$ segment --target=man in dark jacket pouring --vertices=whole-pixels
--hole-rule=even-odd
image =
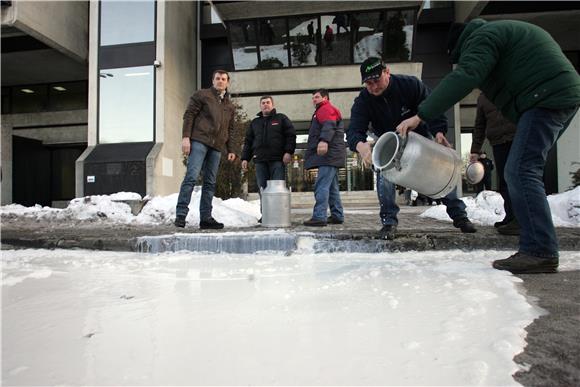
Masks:
[[[296,134],[293,124],[287,116],[276,111],[272,96],[262,96],[260,100],[260,112],[252,121],[246,133],[241,159],[242,170],[247,171],[249,160],[254,160],[256,168],[256,179],[259,188],[265,189],[268,180],[285,180],[286,175],[285,165],[291,162],[296,146]]]
[[[364,61],[360,68],[362,81],[366,86],[355,100],[351,110],[351,119],[347,134],[347,139],[350,149],[359,153],[366,165],[371,165],[371,148],[367,140],[367,133],[370,124],[375,135],[380,136],[388,131],[392,131],[401,121],[416,114],[418,106],[429,95],[429,89],[419,79],[409,76],[390,74],[389,68],[378,58],[372,57]],[[380,204],[380,218],[383,226],[379,234],[380,239],[394,239],[398,220],[397,216],[399,208],[395,201],[395,184],[385,179],[381,174],[377,172],[377,192]],[[453,191],[441,200],[447,206],[447,213],[453,221],[454,226],[461,229],[465,233],[474,233],[476,229],[467,217],[464,204]],[[440,114],[417,128],[417,133],[429,138],[434,138],[439,143],[449,146],[445,136],[447,129],[447,121],[444,115]]]
[[[313,93],[312,100],[315,109],[310,126],[304,166],[305,170],[318,168],[318,173],[315,185],[315,203],[312,218],[303,223],[307,226],[325,226],[329,223],[340,224],[345,220],[340,195],[338,177],[339,168],[345,166],[346,150],[344,139],[344,132],[341,112],[329,102],[329,92],[325,89],[318,89]],[[327,210],[330,206],[330,217],[327,218]]]
[[[548,152],[569,125],[577,111],[580,103],[580,77],[559,46],[547,32],[536,26],[525,22],[508,20],[488,22],[478,18],[466,24],[455,24],[449,32],[448,47],[452,62],[457,64],[456,69],[445,77],[429,97],[420,105],[416,115],[402,122],[397,129],[402,134],[419,126],[422,121],[429,120],[451,107],[475,88],[479,88],[506,118],[517,124],[517,128],[508,157],[504,173],[515,216],[520,226],[519,251],[508,258],[494,261],[492,267],[514,273],[533,273],[556,272],[559,262],[558,243],[542,178]]]

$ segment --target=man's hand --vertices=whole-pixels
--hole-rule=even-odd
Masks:
[[[372,163],[372,154],[370,144],[367,142],[358,142],[356,146],[356,149],[362,158],[363,166],[370,167]]]
[[[243,160],[241,163],[241,167],[244,172],[248,170],[248,162],[247,160]]]
[[[284,164],[289,164],[292,160],[292,155],[288,153],[285,153],[283,156],[283,160],[282,160]]]
[[[231,162],[235,161],[236,157],[237,156],[233,153],[228,153],[227,160]]]
[[[182,153],[187,156],[189,156],[191,148],[191,142],[189,138],[188,137],[184,137],[182,140]]]
[[[423,121],[417,116],[419,115],[416,115],[412,117],[403,121],[397,126],[396,130],[401,136],[405,137],[408,131],[413,130]]]
[[[471,153],[469,159],[470,163],[473,163],[478,161],[479,159],[479,154],[475,153]]]
[[[318,144],[317,149],[317,153],[320,157],[321,156],[325,155],[328,151],[328,143],[327,143],[324,141],[320,141]]]
[[[452,147],[450,143],[448,141],[445,136],[442,132],[437,132],[435,139],[436,142],[450,148]]]

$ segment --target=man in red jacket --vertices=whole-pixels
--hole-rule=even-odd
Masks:
[[[318,89],[313,93],[312,100],[316,110],[312,118],[309,134],[304,166],[305,170],[318,168],[318,173],[315,185],[315,204],[312,218],[303,223],[307,226],[325,226],[329,223],[340,224],[344,221],[343,207],[341,203],[338,178],[338,170],[345,165],[346,149],[344,138],[344,129],[341,112],[329,102],[329,92],[325,89]],[[330,207],[331,216],[327,218],[327,207]]]

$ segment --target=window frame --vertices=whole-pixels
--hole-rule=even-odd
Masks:
[[[153,41],[138,42],[104,46],[101,44],[102,20],[102,7],[103,1],[99,0],[98,13],[99,20],[98,25],[98,38],[97,73],[92,76],[97,76],[97,82],[96,105],[97,109],[96,118],[96,143],[101,144],[100,114],[101,110],[100,98],[101,80],[100,74],[102,70],[111,70],[130,67],[145,66],[149,65],[153,66],[153,120],[152,127],[153,131],[152,140],[153,144],[157,141],[156,130],[157,74],[155,70],[154,62],[156,58],[157,44],[158,0],[142,0],[152,2],[154,10],[153,27]],[[126,53],[130,50],[130,55]]]
[[[343,13],[349,15],[354,14],[358,15],[360,14],[376,12],[378,14],[382,13],[385,21],[383,24],[383,52],[385,52],[386,44],[386,18],[389,12],[401,11],[399,12],[413,11],[413,35],[411,40],[410,55],[408,62],[412,62],[416,37],[416,33],[419,7],[413,6],[406,7],[386,8],[363,10],[348,10],[334,11],[332,10],[324,12],[272,17],[264,16],[257,18],[245,18],[226,21],[228,45],[230,53],[231,62],[236,72],[255,71],[267,71],[294,68],[327,67],[350,65],[359,65],[354,60],[354,42],[351,37],[350,42],[349,59],[347,64],[321,64],[322,54],[322,50],[318,49],[316,59],[317,64],[311,65],[293,66],[292,61],[290,43],[290,19],[296,17],[317,19],[320,33],[315,32],[317,49],[322,43],[322,35],[321,16]],[[261,62],[261,50],[260,39],[258,30],[261,20],[272,19],[278,19],[280,18],[286,19],[287,32],[286,35],[286,42],[288,57],[288,66],[279,68],[258,69],[254,68],[250,69],[237,69],[234,59],[230,23],[238,23],[251,22],[255,24],[256,41],[257,63]]]

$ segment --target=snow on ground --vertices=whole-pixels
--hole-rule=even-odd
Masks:
[[[518,290],[519,278],[491,268],[490,262],[506,253],[494,251],[462,251],[361,254],[313,254],[307,248],[296,254],[210,255],[198,253],[148,254],[62,250],[25,250],[3,251],[2,312],[3,338],[2,385],[508,385],[517,385],[511,375],[519,369],[512,358],[525,347],[525,327],[541,314]],[[563,269],[580,269],[580,252],[562,252],[561,259]]]
[[[496,222],[500,221],[504,218],[505,214],[503,207],[503,199],[500,194],[494,191],[483,191],[475,197],[463,197],[462,199],[467,207],[466,211],[469,218],[475,223],[483,225],[492,225]],[[580,187],[576,187],[575,189],[558,194],[548,195],[548,200],[552,214],[552,218],[553,222],[556,227],[580,227]],[[445,221],[452,221],[445,212],[446,208],[443,204],[429,208],[419,216],[432,218]]]
[[[97,195],[73,199],[65,210],[39,206],[25,207],[17,204],[13,204],[0,207],[0,213],[4,217],[22,217],[45,220],[60,221],[101,221],[128,224],[168,224],[174,221],[178,193],[165,196],[161,196],[150,198],[137,216],[132,215],[130,206],[122,200],[141,200],[141,196],[136,193],[122,192],[110,195]],[[228,227],[244,227],[256,225],[260,215],[259,201],[248,202],[238,198],[224,200],[213,197],[213,216]],[[187,220],[190,224],[199,224],[199,203],[202,192],[198,191],[193,193]]]
[[[123,200],[140,200],[141,196],[136,193],[121,192],[111,195],[102,195],[73,199],[67,208],[61,209],[37,206],[29,207],[13,204],[0,207],[0,213],[4,217],[22,217],[45,220],[62,221],[102,221],[114,223],[154,225],[171,223],[174,219],[178,194],[150,198],[137,216],[132,215],[130,208]],[[225,200],[213,198],[213,216],[227,227],[235,228],[253,226],[261,216],[258,200],[248,202],[238,198]],[[475,197],[465,197],[461,199],[466,203],[469,218],[476,223],[483,225],[490,225],[504,218],[503,200],[499,194],[493,191],[484,191]],[[549,196],[548,198],[555,226],[562,227],[580,227],[580,186],[573,190]],[[201,194],[197,191],[193,193],[187,220],[190,225],[199,224],[199,202]],[[420,215],[450,222],[443,205],[430,207]],[[361,213],[365,211],[346,209],[346,214]]]

